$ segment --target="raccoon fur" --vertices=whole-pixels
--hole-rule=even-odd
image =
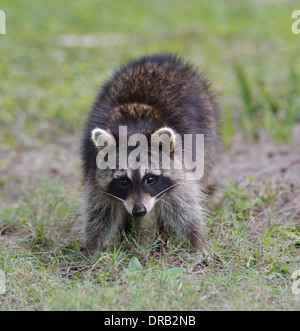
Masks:
[[[175,231],[186,239],[197,249],[205,251],[205,245],[202,232],[202,224],[205,213],[203,209],[206,194],[213,183],[213,172],[217,159],[220,144],[218,130],[219,119],[217,107],[207,82],[194,68],[180,57],[169,54],[156,54],[135,59],[119,69],[102,88],[92,108],[84,129],[82,145],[82,161],[83,183],[85,190],[85,222],[86,248],[89,253],[107,248],[113,239],[117,238],[133,216],[142,220],[149,214],[156,219],[161,230],[166,233]],[[128,136],[137,133],[145,135],[149,141],[152,135],[157,132],[165,132],[173,138],[175,133],[183,137],[184,134],[204,134],[204,174],[201,180],[185,180],[185,169],[142,169],[121,168],[119,164],[116,169],[99,169],[96,163],[97,156],[102,147],[97,144],[97,137],[102,134],[115,141],[118,154],[119,142],[119,130],[121,126],[126,127]],[[176,146],[176,139],[171,139],[170,143]],[[170,157],[174,162],[174,154]]]

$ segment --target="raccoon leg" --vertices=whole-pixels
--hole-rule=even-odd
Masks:
[[[166,227],[166,226],[161,218],[157,217],[158,232],[160,240],[160,245],[163,246],[167,245],[169,234],[170,236],[171,229]]]
[[[93,253],[97,250],[104,250],[112,243],[113,239],[120,237],[121,229],[124,224],[125,217],[121,212],[115,209],[111,208],[103,208],[88,214],[88,218],[86,222],[86,226],[85,230],[86,236],[86,249],[89,254]]]
[[[161,230],[165,233],[171,232],[169,230],[174,230],[180,235],[190,242],[192,246],[206,254],[207,250],[203,237],[202,226],[202,215],[203,213],[198,201],[191,197],[180,197],[180,194],[177,195],[169,198],[162,199],[160,202],[160,206],[157,210],[157,218],[158,224]]]
[[[199,223],[199,219],[197,219],[191,222],[191,223],[184,234],[185,237],[190,241],[191,245],[200,251],[205,254],[209,253],[208,252],[203,236],[203,233],[201,224],[197,224],[195,223]]]
[[[89,216],[86,222],[85,235],[86,233],[86,249],[88,253],[92,254],[96,251],[101,249],[105,249],[107,244],[106,236],[107,236],[106,230],[109,226],[109,224],[104,224],[107,223],[105,217],[101,211],[97,212],[99,213],[94,212],[93,215]]]

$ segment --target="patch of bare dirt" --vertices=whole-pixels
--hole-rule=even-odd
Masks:
[[[80,184],[80,167],[79,152],[78,148],[79,144],[79,139],[69,138],[60,138],[55,144],[51,144],[39,148],[29,149],[18,148],[6,153],[0,153],[0,194],[4,197],[0,201],[0,208],[8,202],[18,205],[27,194],[37,187],[50,180],[60,180],[66,183],[67,186],[74,185],[75,190]]]
[[[116,34],[98,35],[92,35],[94,34],[86,35],[81,35],[67,34],[69,35],[64,35],[60,36],[59,41],[59,45],[63,46],[64,47],[98,47],[96,46],[108,47],[120,45],[124,39],[124,36]]]
[[[295,128],[290,144],[276,145],[267,135],[258,142],[251,146],[246,144],[240,136],[234,138],[230,152],[224,154],[219,169],[220,180],[223,185],[230,179],[239,183],[239,185],[244,186],[249,182],[247,175],[254,175],[254,182],[268,182],[270,189],[276,190],[276,196],[273,202],[273,206],[281,217],[286,219],[290,216],[300,219],[300,146],[299,142],[300,134],[300,123]]]

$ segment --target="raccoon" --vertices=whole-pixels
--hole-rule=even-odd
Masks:
[[[203,206],[206,195],[214,182],[213,173],[220,147],[218,107],[206,81],[198,71],[181,57],[171,54],[155,54],[132,60],[117,71],[103,86],[94,103],[84,128],[81,154],[82,160],[83,185],[85,189],[85,222],[86,248],[89,253],[106,249],[115,238],[119,238],[121,233],[134,217],[142,221],[147,214],[155,218],[161,230],[165,233],[176,232],[182,236],[198,250],[205,251],[205,245],[202,232],[202,224],[205,213]],[[127,138],[136,133],[144,135],[149,144],[154,134],[166,133],[169,138],[171,165],[177,160],[174,150],[178,143],[178,137],[184,138],[184,134],[204,134],[204,171],[201,179],[186,180],[186,169],[162,169],[160,160],[157,170],[150,167],[132,169],[126,165],[121,167],[119,154],[122,141],[119,141],[121,127],[126,127]],[[116,168],[99,169],[96,160],[100,151],[105,148],[98,143],[98,137],[106,138],[107,145],[112,142],[116,149]],[[133,147],[129,147],[127,153],[131,152]]]

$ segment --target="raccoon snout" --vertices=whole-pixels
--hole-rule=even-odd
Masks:
[[[146,207],[143,205],[139,206],[135,205],[132,210],[132,215],[136,217],[142,217],[146,215],[147,211]]]

